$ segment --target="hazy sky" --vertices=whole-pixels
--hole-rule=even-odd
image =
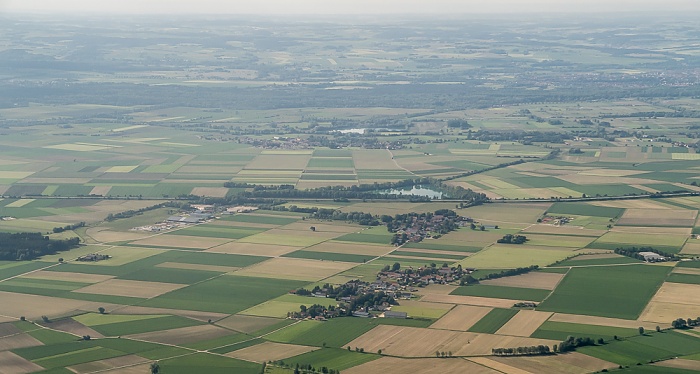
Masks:
[[[389,13],[446,13],[450,14],[465,13],[567,12],[652,11],[700,11],[700,1],[696,0],[0,0],[0,12],[80,13],[85,12],[136,13],[194,13],[217,14],[366,14]]]

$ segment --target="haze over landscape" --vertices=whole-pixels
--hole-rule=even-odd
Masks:
[[[699,374],[700,370],[700,5],[697,1],[432,0],[88,1],[0,0],[0,374],[408,374],[468,373],[473,374]]]
[[[342,0],[338,1],[316,0],[282,0],[236,1],[214,0],[193,1],[183,0],[152,0],[142,1],[136,0],[106,1],[74,0],[55,1],[49,0],[2,0],[0,4],[0,10],[25,12],[58,13],[104,12],[117,13],[145,13],[226,14],[271,14],[280,15],[303,14],[362,14],[371,15],[392,13],[397,14],[453,14],[506,13],[581,12],[603,13],[608,12],[680,12],[700,10],[700,4],[693,0],[585,0],[533,0],[529,1],[517,0],[497,0],[485,1],[463,0],[437,0],[433,1],[417,0]]]

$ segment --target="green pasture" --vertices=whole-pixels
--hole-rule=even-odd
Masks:
[[[671,358],[684,355],[696,354],[700,352],[700,339],[672,331],[665,331],[660,333],[653,332],[643,336],[638,336],[627,338],[621,341],[613,341],[601,346],[589,347],[585,347],[578,350],[582,353],[621,365],[635,365],[638,363],[646,363],[652,360],[658,360]]]
[[[596,340],[602,338],[607,341],[612,340],[614,336],[623,337],[631,337],[639,334],[637,329],[604,326],[592,325],[558,322],[546,321],[530,336],[536,338],[557,340],[564,341],[568,336],[585,337],[590,337]]]
[[[111,323],[107,324],[93,325],[92,328],[97,331],[106,336],[118,336],[143,333],[186,327],[201,325],[201,322],[186,318],[177,316],[166,316],[160,317]]]
[[[471,327],[468,331],[473,332],[491,334],[495,333],[497,331],[519,312],[518,310],[512,309],[504,309],[496,308],[492,310],[485,316]]]
[[[316,252],[312,251],[301,250],[285,254],[283,257],[299,258],[319,260],[336,261],[349,262],[360,263],[364,263],[376,257],[375,256],[369,255],[346,254],[344,253]]]
[[[564,259],[572,255],[571,250],[553,249],[530,248],[526,245],[501,244],[495,244],[459,262],[463,267],[480,268],[508,269],[528,266],[533,265],[545,266]]]
[[[664,281],[670,271],[669,267],[642,265],[572,268],[551,295],[538,306],[538,310],[627,319],[636,319]]]
[[[243,374],[259,374],[262,366],[258,364],[226,357],[222,356],[200,353],[196,353],[159,361],[159,364],[163,373],[178,374],[189,374],[199,372],[205,372],[211,374],[228,374],[232,373]]]
[[[177,235],[194,236],[218,238],[231,239],[240,239],[266,231],[264,229],[239,227],[235,228],[222,226],[206,225],[198,225],[170,232],[165,235]]]
[[[322,349],[285,359],[285,363],[292,365],[299,364],[310,364],[317,368],[326,367],[330,369],[343,370],[369,362],[379,358],[381,356],[365,353],[359,353],[345,349],[335,348],[324,348]]]
[[[483,248],[481,247],[464,245],[464,246],[449,244],[445,244],[440,242],[440,240],[427,240],[425,241],[416,243],[414,242],[409,242],[402,246],[402,248],[426,249],[433,250],[437,250],[459,252],[478,252]]]
[[[305,286],[305,282],[264,278],[223,276],[177,290],[176,290],[149,300],[140,305],[145,306],[226,313],[233,314],[284,294],[290,290]]]
[[[472,286],[461,286],[450,293],[451,295],[470,296],[474,296],[494,298],[531,301],[535,301],[539,302],[545,299],[551,292],[550,290],[528,288],[512,287],[488,285],[476,285]]]
[[[229,216],[225,216],[221,219],[225,221],[255,223],[277,225],[284,225],[292,223],[298,221],[298,218],[280,216],[276,215],[265,215],[243,214],[237,214]]]

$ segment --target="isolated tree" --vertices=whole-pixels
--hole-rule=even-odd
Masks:
[[[660,325],[659,327],[657,324],[656,329],[657,332],[661,332],[661,330]]]
[[[98,311],[100,314],[104,314],[106,310],[105,309],[104,307],[100,307],[99,306]]]
[[[150,370],[151,374],[156,374],[160,373],[160,367],[158,363],[156,362],[155,362],[150,365]]]
[[[638,329],[640,335],[644,335],[645,331],[644,327],[641,327],[641,325]]]

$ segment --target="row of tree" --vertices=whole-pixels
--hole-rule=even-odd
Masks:
[[[490,273],[480,278],[480,280],[496,279],[500,278],[513,276],[525,274],[535,270],[539,269],[539,265],[532,265],[527,267],[520,267],[513,269],[503,270],[497,273]]]
[[[512,348],[492,348],[492,354],[496,356],[505,356],[542,355],[551,354],[552,352],[549,346],[545,345],[540,345],[536,346],[527,346]]]

